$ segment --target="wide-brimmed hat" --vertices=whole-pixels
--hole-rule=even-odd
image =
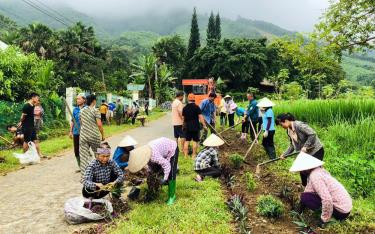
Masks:
[[[121,140],[121,141],[118,145],[119,147],[123,147],[134,146],[138,144],[131,136],[127,135]]]
[[[147,165],[147,164],[150,160],[152,152],[151,147],[147,145],[146,145],[139,147],[131,151],[130,152],[129,160],[128,164],[128,168],[131,173],[135,173],[139,171]]]
[[[188,101],[195,101],[195,95],[193,93],[189,93],[188,96]]]
[[[233,98],[229,95],[227,95],[224,97],[224,99],[229,98]]]
[[[211,134],[203,143],[204,146],[213,147],[215,147],[223,145],[225,142],[220,138],[216,135],[215,134]]]
[[[300,152],[294,162],[289,171],[292,172],[296,172],[303,171],[319,167],[323,165],[324,163],[324,162],[306,153],[302,152]]]
[[[262,98],[264,99],[261,99],[257,105],[259,107],[264,107],[262,108],[268,107],[276,106],[275,105],[272,101],[267,98]]]

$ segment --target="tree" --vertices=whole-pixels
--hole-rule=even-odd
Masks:
[[[207,44],[210,44],[216,40],[217,30],[216,26],[216,22],[215,17],[212,11],[211,12],[208,23],[207,30]]]
[[[277,75],[271,76],[269,77],[270,81],[272,81],[274,85],[276,94],[281,98],[282,92],[281,86],[282,88],[283,86],[288,79],[289,77],[289,70],[284,68],[285,69],[281,69]]]
[[[303,91],[302,87],[299,83],[295,82],[292,82],[288,84],[283,84],[285,85],[281,86],[282,94],[283,99],[294,100],[300,99],[303,95]]]
[[[174,77],[173,76],[173,72],[166,64],[162,64],[159,69],[158,72],[158,77],[156,81],[155,82],[155,96],[157,100],[158,103],[164,103],[164,102],[172,99],[173,97],[173,91],[172,87],[173,83],[176,78]]]
[[[324,14],[322,21],[316,26],[316,30],[320,38],[322,38],[330,44],[332,49],[340,56],[342,50],[349,50],[350,52],[354,49],[374,48],[374,43],[372,43],[375,39],[375,5],[374,0],[359,0],[355,1],[351,0],[341,0],[339,1],[331,1],[330,7],[328,9]]]
[[[220,41],[221,39],[221,21],[219,13],[217,13],[215,20],[215,36],[216,40]]]
[[[191,25],[190,36],[187,52],[187,61],[191,59],[194,55],[195,51],[200,47],[200,37],[198,23],[197,19],[196,8],[194,8],[194,11],[192,17]]]
[[[155,68],[157,60],[155,56],[152,54],[145,56],[141,56],[140,60],[138,64],[133,64],[131,65],[135,68],[135,72],[131,75],[131,77],[135,77],[138,79],[142,76],[145,81],[147,81],[147,86],[149,98],[154,98],[153,91],[153,87],[155,75]]]

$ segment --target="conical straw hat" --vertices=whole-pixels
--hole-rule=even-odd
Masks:
[[[146,145],[139,147],[131,151],[130,152],[129,160],[128,164],[128,168],[131,173],[135,173],[139,171],[147,165],[147,164],[150,160],[152,152],[151,148],[147,145]]]
[[[232,98],[231,97],[230,95],[226,95],[224,98],[224,99],[228,98]]]
[[[137,145],[137,143],[131,136],[127,135],[126,135],[119,144],[118,146],[121,147],[133,146]]]
[[[262,98],[264,99],[261,99],[259,103],[256,105],[259,107],[271,107],[276,105],[272,102],[272,101],[267,98]]]
[[[296,172],[303,171],[315,168],[323,165],[324,163],[324,162],[306,153],[302,152],[300,152],[294,162],[290,169],[290,172]]]
[[[225,142],[220,138],[216,135],[215,134],[211,134],[203,143],[204,146],[213,147],[215,147],[223,145]]]

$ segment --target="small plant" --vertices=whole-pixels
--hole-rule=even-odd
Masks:
[[[238,154],[233,154],[230,156],[230,160],[232,164],[235,169],[239,169],[241,166],[243,162],[244,161],[242,156]]]
[[[295,211],[291,211],[291,213],[290,213],[293,219],[293,223],[297,225],[297,229],[298,229],[300,234],[307,234],[314,233],[314,231],[306,222],[302,214],[299,214],[299,213]]]
[[[244,205],[244,199],[242,195],[235,194],[228,200],[227,204],[229,208],[233,214],[235,218],[236,222],[238,222],[238,227],[239,233],[244,234],[250,234],[249,228],[247,224],[248,217],[248,212],[249,212],[248,208]]]
[[[278,197],[285,200],[290,204],[292,209],[295,209],[297,204],[297,200],[299,200],[294,196],[293,189],[289,186],[285,184],[282,186],[278,195]]]
[[[248,172],[246,172],[245,176],[247,189],[251,192],[255,190],[256,186],[256,181],[255,181],[252,173]]]
[[[261,195],[263,196],[258,197],[257,202],[257,207],[256,209],[257,213],[263,216],[271,218],[276,218],[281,216],[284,210],[284,206],[282,202],[275,198],[271,195],[265,195],[267,196]]]

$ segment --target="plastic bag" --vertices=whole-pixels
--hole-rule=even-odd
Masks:
[[[18,153],[13,153],[16,158],[18,158],[21,164],[35,164],[40,163],[40,158],[36,149],[36,147],[34,143],[33,142],[29,142],[28,144],[29,148],[26,152],[22,154]]]
[[[73,197],[75,198],[68,199],[64,205],[64,209],[65,217],[68,223],[72,224],[76,224],[93,221],[101,220],[105,218],[105,217],[94,212],[84,207],[85,202],[90,202],[90,199],[88,199],[81,197]],[[107,200],[103,199],[92,199],[91,201],[94,203],[99,203],[104,204],[106,211],[111,214],[113,213],[113,208],[111,202]]]

